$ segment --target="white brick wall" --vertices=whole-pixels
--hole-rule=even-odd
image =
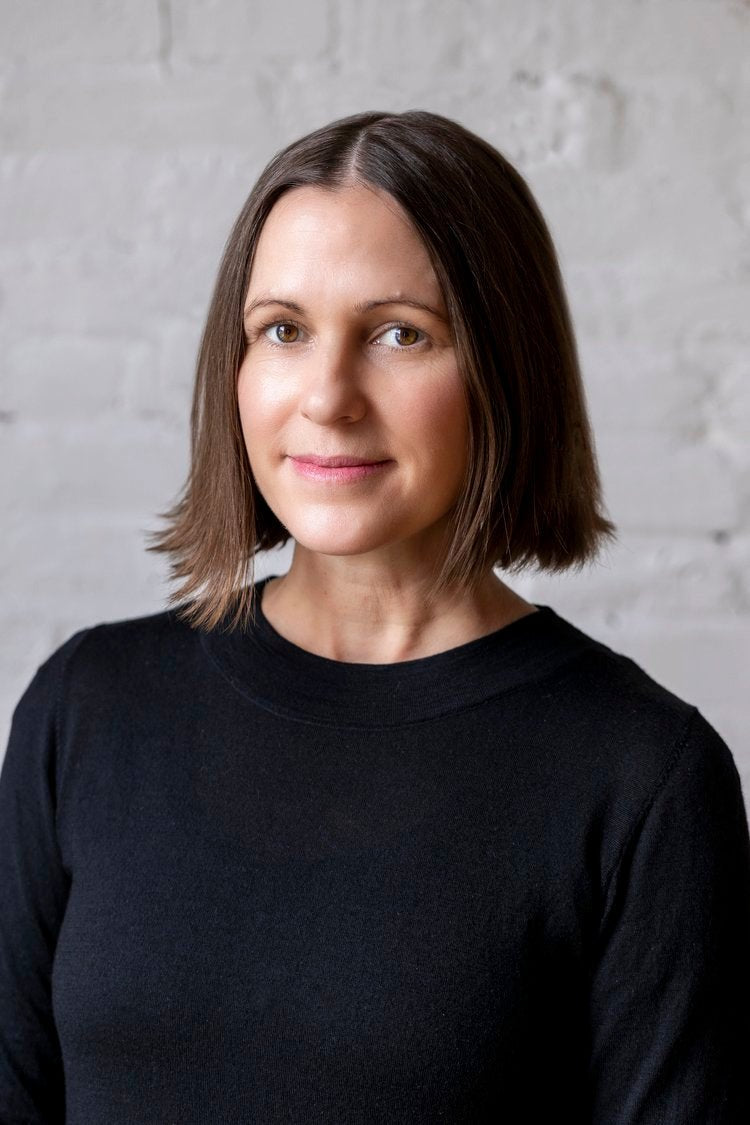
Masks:
[[[600,565],[574,577],[516,579],[515,586],[643,663],[655,677],[699,706],[731,745],[750,793],[747,671],[750,667],[750,333],[746,325],[750,268],[750,132],[748,128],[750,6],[741,0],[468,0],[446,7],[422,0],[297,0],[281,6],[242,0],[24,0],[0,0],[0,171],[3,205],[0,238],[0,460],[3,545],[0,555],[0,738],[4,748],[12,706],[40,661],[76,627],[162,608],[167,563],[144,552],[142,532],[173,499],[186,471],[189,398],[196,345],[225,236],[258,171],[277,148],[314,126],[361,109],[429,108],[453,116],[486,136],[519,165],[533,187],[556,237],[575,319],[608,504],[622,539]]]

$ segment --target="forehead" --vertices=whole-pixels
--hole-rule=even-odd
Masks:
[[[384,285],[411,290],[418,286],[424,299],[440,300],[439,285],[426,247],[398,202],[384,191],[361,184],[353,184],[335,190],[307,185],[288,190],[273,206],[262,228],[255,253],[249,287],[251,293],[268,288],[324,284],[328,287],[358,287],[369,291],[358,294],[363,297],[377,296],[368,289],[381,289]]]

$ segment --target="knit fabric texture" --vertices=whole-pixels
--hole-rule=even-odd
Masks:
[[[0,780],[0,1120],[5,1124],[138,1125],[547,1122],[565,1120],[602,1125],[747,1125],[750,1116],[750,842],[738,771],[732,753],[700,711],[660,686],[637,664],[586,634],[547,606],[479,639],[421,659],[382,665],[344,663],[306,652],[273,630],[256,596],[257,620],[245,630],[195,630],[172,611],[91,626],[72,635],[40,666],[16,707]]]

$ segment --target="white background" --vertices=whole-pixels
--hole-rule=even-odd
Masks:
[[[277,149],[316,126],[358,110],[422,108],[448,114],[488,138],[519,167],[537,196],[556,240],[574,317],[609,514],[619,526],[620,542],[597,566],[553,580],[529,575],[510,584],[641,663],[655,678],[701,709],[730,745],[750,794],[750,630],[750,317],[750,130],[748,124],[750,5],[736,0],[466,0],[451,5],[415,0],[290,0],[283,4],[234,0],[0,0],[0,46],[2,217],[0,236],[0,739],[4,749],[12,708],[38,665],[71,632],[86,625],[160,610],[168,592],[166,559],[144,551],[144,533],[173,500],[187,472],[189,399],[196,349],[225,237],[257,174]],[[284,572],[286,555],[258,571]]]

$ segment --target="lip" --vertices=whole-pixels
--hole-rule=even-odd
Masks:
[[[340,455],[325,457],[309,453],[305,453],[297,455],[291,455],[292,460],[304,463],[328,467],[346,467],[364,465],[378,464],[383,463],[385,459],[373,459],[362,457],[346,455]]]
[[[361,480],[381,472],[394,462],[390,460],[374,461],[347,456],[323,457],[310,454],[303,454],[289,458],[296,472],[309,480],[344,483]]]

